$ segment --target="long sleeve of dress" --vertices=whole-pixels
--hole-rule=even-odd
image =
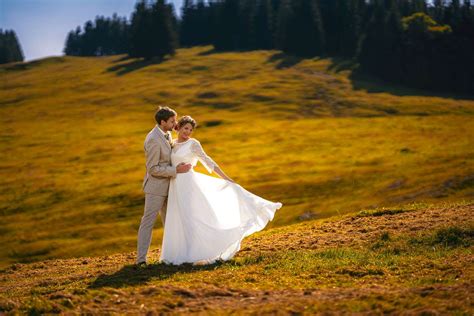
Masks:
[[[191,145],[191,151],[198,159],[204,166],[209,173],[212,173],[217,166],[218,166],[204,151],[199,141],[193,139],[193,141]]]

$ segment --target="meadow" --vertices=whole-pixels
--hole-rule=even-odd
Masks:
[[[312,219],[318,220],[364,210],[392,207],[409,202],[444,203],[472,200],[474,177],[474,100],[463,96],[436,94],[394,86],[358,74],[348,62],[332,59],[301,60],[273,51],[219,53],[206,46],[177,50],[177,55],[162,62],[128,59],[124,56],[96,57],[54,57],[31,62],[0,66],[0,193],[0,267],[54,258],[88,257],[135,251],[138,226],[143,210],[144,197],[141,186],[145,170],[143,144],[145,136],[154,125],[154,112],[159,105],[172,106],[180,115],[191,114],[199,123],[194,135],[225,172],[250,191],[284,205],[269,226],[276,228]],[[152,249],[159,247],[162,231],[157,220]]]

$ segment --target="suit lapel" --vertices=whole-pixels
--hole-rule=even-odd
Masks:
[[[155,134],[157,134],[159,139],[166,144],[166,145],[171,151],[171,146],[169,141],[168,143],[168,141],[164,136],[158,126],[156,126],[155,129]]]

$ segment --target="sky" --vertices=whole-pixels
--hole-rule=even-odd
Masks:
[[[0,0],[0,28],[4,30],[6,29],[15,31],[22,47],[26,62],[27,61],[50,56],[56,56],[63,55],[64,44],[69,31],[74,29],[78,26],[82,27],[87,20],[94,20],[96,15],[110,16],[114,13],[129,18],[134,9],[136,0]],[[175,12],[179,15],[183,0],[169,0],[166,2],[174,4]]]

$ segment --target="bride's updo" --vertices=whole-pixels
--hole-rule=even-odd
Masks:
[[[176,127],[177,130],[184,126],[185,125],[189,123],[193,128],[194,130],[197,125],[197,122],[191,116],[187,115],[185,116],[184,116],[179,119],[177,124]]]

